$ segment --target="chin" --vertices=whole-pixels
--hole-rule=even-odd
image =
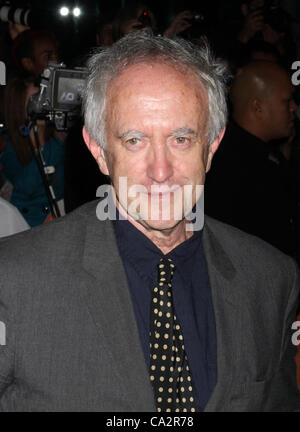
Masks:
[[[167,220],[169,221],[163,220],[145,220],[141,219],[137,221],[139,223],[145,228],[149,231],[167,231],[167,232],[174,229],[175,227],[181,223],[183,223],[183,220]]]

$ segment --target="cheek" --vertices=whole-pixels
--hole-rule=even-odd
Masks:
[[[274,118],[277,117],[277,119],[278,123],[286,120],[288,116],[288,111],[285,105],[280,107],[278,106],[275,112],[272,117],[274,123]]]
[[[175,167],[174,171],[176,176],[179,182],[181,179],[184,184],[192,184],[190,185],[201,184],[201,186],[204,182],[205,176],[205,168],[206,166],[203,159],[201,157],[197,157],[190,160],[183,162],[182,161]]]
[[[195,171],[193,179],[195,184],[198,185],[203,185],[205,180],[206,172],[206,168],[207,167],[203,166],[196,171]]]
[[[108,165],[110,176],[116,180],[120,177],[126,177],[129,183],[135,183],[142,182],[143,177],[146,172],[146,167],[144,159],[135,157],[131,154],[120,151],[117,156],[111,155],[108,161]]]
[[[204,172],[205,174],[205,168],[207,163],[208,157],[208,146],[207,148],[199,150],[191,157],[189,161],[186,165],[188,169],[187,168],[187,172],[189,172],[195,176],[200,177]]]

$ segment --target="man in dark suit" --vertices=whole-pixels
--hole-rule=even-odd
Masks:
[[[2,243],[0,263],[1,274],[0,317],[6,328],[6,344],[0,347],[0,408],[5,411],[51,411],[55,410],[90,411],[252,411],[280,411],[300,409],[300,398],[296,383],[294,349],[290,335],[299,291],[296,266],[292,260],[261,241],[207,217],[203,228],[201,202],[205,174],[222,138],[226,121],[225,66],[214,59],[206,48],[199,49],[185,42],[138,33],[126,37],[109,49],[96,54],[89,60],[89,74],[84,95],[85,127],[83,133],[85,141],[103,173],[110,176],[113,188],[97,190],[103,199],[99,204],[90,203],[63,218]]]
[[[295,236],[295,216],[298,198],[291,171],[288,167],[288,162],[279,151],[280,160],[272,148],[271,142],[275,140],[291,140],[294,134],[294,115],[296,107],[293,97],[294,90],[288,73],[280,66],[274,63],[262,61],[255,61],[245,66],[237,75],[233,81],[230,93],[232,104],[232,119],[229,123],[220,149],[213,161],[212,168],[207,177],[205,186],[205,209],[207,214],[212,217],[236,227],[250,234],[258,236],[287,254],[295,256],[298,247]]]

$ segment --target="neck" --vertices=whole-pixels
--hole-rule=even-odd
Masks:
[[[237,116],[233,116],[234,121],[242,128],[245,130],[249,133],[255,136],[265,142],[268,142],[269,140],[266,134],[266,131],[262,129],[257,121],[252,121],[251,119],[241,118]]]
[[[169,229],[159,230],[153,229],[149,227],[146,227],[137,221],[130,221],[131,223],[153,242],[163,253],[163,254],[167,254],[171,251],[176,247],[188,239],[193,235],[193,231],[188,231],[184,228],[186,228],[186,219],[180,221],[176,226]]]
[[[180,221],[174,226],[170,228],[164,229],[159,229],[153,228],[145,223],[141,223],[141,221],[133,219],[117,202],[116,205],[118,210],[122,215],[128,219],[128,221],[153,242],[162,252],[165,256],[167,254],[180,244],[187,240],[193,235],[193,231],[186,230],[186,226],[189,222],[184,219]]]

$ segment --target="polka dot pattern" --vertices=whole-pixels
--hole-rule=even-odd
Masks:
[[[175,312],[172,297],[172,278],[175,270],[175,266],[171,259],[161,258],[158,268],[158,282],[153,291],[150,321],[150,380],[154,391],[156,406],[158,412],[195,412],[192,380],[189,369],[188,360],[184,348],[184,343],[183,336],[180,325]]]

